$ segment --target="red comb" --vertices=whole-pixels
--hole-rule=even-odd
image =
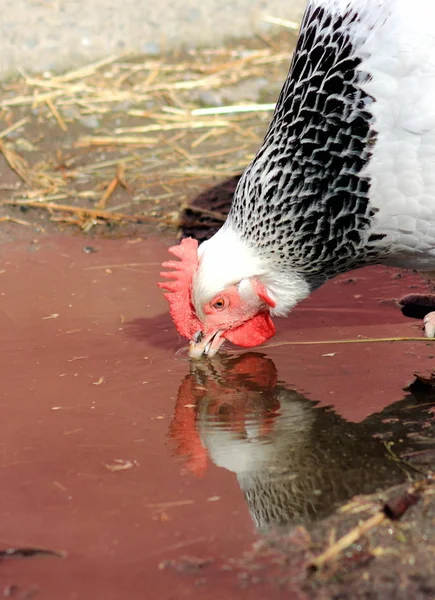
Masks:
[[[170,436],[176,443],[175,454],[186,458],[187,462],[184,470],[201,478],[208,468],[207,452],[201,441],[198,429],[197,419],[198,405],[204,397],[206,393],[206,388],[199,389],[196,379],[193,374],[189,374],[184,379],[179,388],[173,418],[169,430]]]
[[[190,340],[196,332],[201,329],[201,324],[195,314],[194,308],[191,301],[191,286],[193,276],[198,267],[198,242],[192,238],[184,238],[180,244],[169,248],[169,252],[181,260],[173,261],[167,261],[163,263],[163,267],[172,270],[159,273],[161,276],[173,280],[158,283],[159,287],[166,290],[165,296],[169,303],[170,313],[179,333]]]

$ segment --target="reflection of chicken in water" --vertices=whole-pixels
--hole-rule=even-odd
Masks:
[[[369,493],[385,484],[404,480],[403,470],[388,459],[384,443],[370,436],[367,425],[347,423],[328,408],[315,408],[315,403],[278,383],[276,369],[272,361],[258,354],[251,353],[240,356],[212,361],[196,361],[191,368],[191,372],[180,385],[175,413],[170,433],[177,445],[177,453],[188,458],[187,469],[200,476],[207,468],[207,455],[217,465],[236,473],[239,484],[244,493],[253,520],[258,529],[264,530],[273,525],[281,525],[312,521],[327,515],[338,504],[358,493]]]

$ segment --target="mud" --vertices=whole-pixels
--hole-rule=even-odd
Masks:
[[[403,391],[415,378],[415,372],[431,373],[435,348],[428,342],[268,347],[254,353],[231,353],[209,364],[191,366],[168,315],[166,304],[155,283],[170,240],[162,238],[107,240],[65,236],[41,237],[1,245],[0,302],[3,419],[0,425],[2,492],[0,499],[1,531],[0,550],[27,549],[1,562],[0,581],[4,595],[19,598],[73,598],[212,597],[311,597],[321,580],[306,579],[306,555],[327,546],[327,520],[337,518],[335,510],[355,494],[370,493],[428,471],[432,458],[432,393],[425,388],[417,392]],[[288,320],[279,322],[277,342],[419,335],[420,322],[404,317],[395,303],[403,294],[425,289],[417,276],[380,268],[362,270],[329,283],[296,309]],[[313,528],[314,551],[305,539],[295,526]],[[270,540],[277,526],[281,532],[271,551]],[[39,548],[49,555],[31,554]],[[340,521],[342,531],[350,524]]]

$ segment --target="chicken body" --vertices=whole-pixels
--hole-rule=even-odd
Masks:
[[[214,354],[225,338],[244,346],[257,345],[275,333],[269,316],[285,316],[295,304],[329,279],[341,273],[366,265],[380,263],[435,273],[435,31],[435,3],[429,0],[309,0],[291,66],[262,146],[240,180],[227,221],[214,237],[200,245],[190,285],[191,314],[195,316],[197,333],[191,345],[191,355]],[[433,335],[435,328],[429,325],[425,333]]]

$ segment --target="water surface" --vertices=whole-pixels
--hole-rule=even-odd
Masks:
[[[1,245],[0,306],[3,417],[0,424],[1,493],[1,548],[39,548],[60,551],[67,557],[9,558],[2,566],[2,585],[45,598],[143,598],[152,593],[160,598],[206,595],[210,598],[257,596],[259,589],[245,589],[231,569],[232,561],[242,557],[262,532],[318,520],[352,496],[404,478],[407,472],[390,457],[387,441],[398,454],[421,452],[429,447],[431,398],[416,396],[403,390],[414,380],[414,373],[431,371],[435,349],[429,343],[265,347],[258,352],[232,354],[191,366],[166,311],[166,304],[155,284],[169,242],[162,240],[97,240],[87,249],[83,238],[57,237]],[[376,267],[331,282],[298,307],[286,321],[281,320],[274,342],[419,335],[419,323],[403,316],[394,301],[403,294],[420,289],[419,278]],[[268,598],[285,594],[277,588],[268,588]]]

